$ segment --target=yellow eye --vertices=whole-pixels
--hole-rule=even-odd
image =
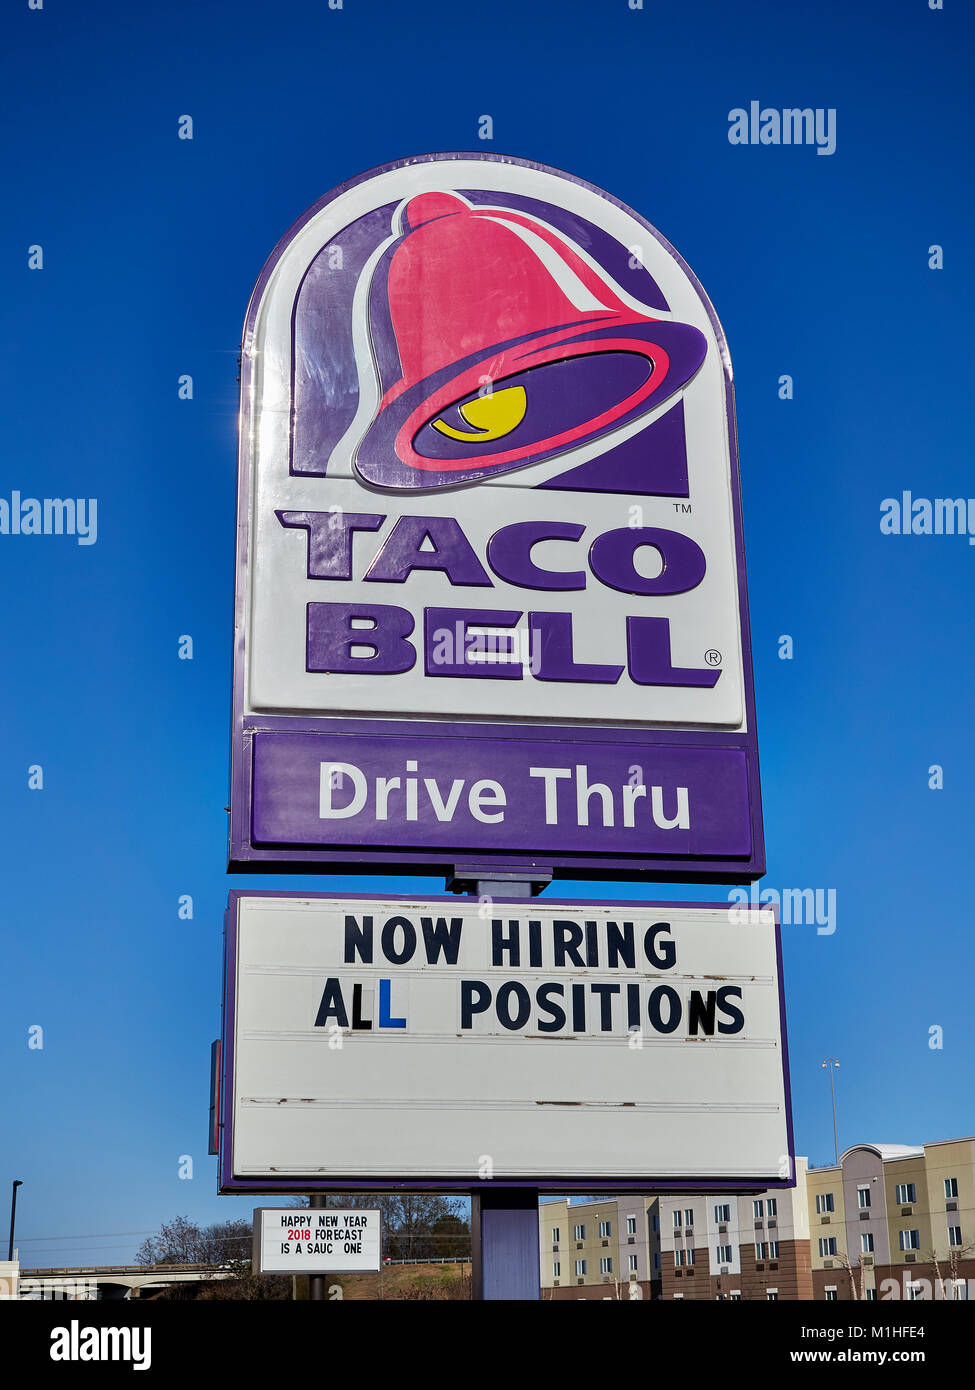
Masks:
[[[525,389],[519,385],[474,399],[459,407],[460,415],[475,428],[473,432],[459,431],[438,418],[432,422],[433,428],[452,439],[464,442],[489,442],[503,437],[516,428],[524,418],[527,407],[527,399]]]

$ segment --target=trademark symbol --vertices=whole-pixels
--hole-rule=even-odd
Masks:
[[[674,502],[673,504],[676,512],[680,512],[684,514],[690,514],[692,511],[692,503]]]
[[[713,666],[720,665],[722,660],[721,653],[715,649],[708,649],[705,653],[704,659],[708,665]]]

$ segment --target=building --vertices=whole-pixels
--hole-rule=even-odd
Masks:
[[[814,1298],[831,1300],[899,1298],[903,1299],[966,1298],[975,1275],[975,1139],[966,1138],[919,1145],[860,1144],[845,1151],[838,1165],[815,1169],[808,1174]]]
[[[638,1288],[640,1298],[660,1297],[660,1245],[656,1198],[640,1196],[619,1196],[572,1203],[565,1199],[542,1203],[539,1208],[540,1270],[542,1297],[595,1299],[636,1297],[630,1286]]]
[[[642,1298],[740,1301],[975,1298],[975,1138],[964,1138],[921,1145],[859,1144],[845,1151],[837,1165],[809,1169],[805,1159],[796,1159],[796,1188],[739,1196],[722,1193],[593,1199],[584,1203],[550,1202],[539,1207],[542,1296],[578,1298],[629,1297],[628,1284],[638,1284]]]
[[[659,1197],[658,1206],[661,1246],[661,1292],[664,1299],[749,1301],[810,1299],[814,1296],[810,1260],[808,1205],[806,1191],[806,1159],[796,1159],[797,1187],[744,1196],[719,1193]]]

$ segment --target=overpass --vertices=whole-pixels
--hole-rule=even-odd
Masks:
[[[235,1277],[233,1272],[220,1266],[193,1264],[120,1266],[101,1267],[73,1267],[20,1270],[19,1299],[24,1300],[55,1299],[82,1300],[115,1300],[141,1297],[144,1291],[166,1288],[178,1284]]]

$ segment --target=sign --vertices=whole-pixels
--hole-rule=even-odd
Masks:
[[[390,164],[343,185],[311,208],[279,243],[259,279],[246,318],[242,354],[237,607],[230,867],[459,871],[492,866],[556,876],[750,881],[765,872],[730,358],[721,327],[702,287],[674,249],[641,216],[579,178],[529,162],[482,154],[437,154]]]
[[[252,1269],[262,1273],[311,1274],[322,1272],[342,1272],[379,1271],[381,1263],[381,1212],[377,1210],[306,1210],[267,1208],[254,1209],[254,1237]]]
[[[215,1040],[211,1045],[210,1086],[209,1137],[208,1153],[212,1155],[219,1153],[220,1129],[222,1121],[220,1111],[221,1044],[221,1040]]]
[[[771,909],[658,903],[388,898],[232,892],[227,938],[221,1191],[404,1190],[469,1191],[507,1181],[556,1192],[726,1186],[736,1190],[792,1185],[792,1145],[777,921]]]

